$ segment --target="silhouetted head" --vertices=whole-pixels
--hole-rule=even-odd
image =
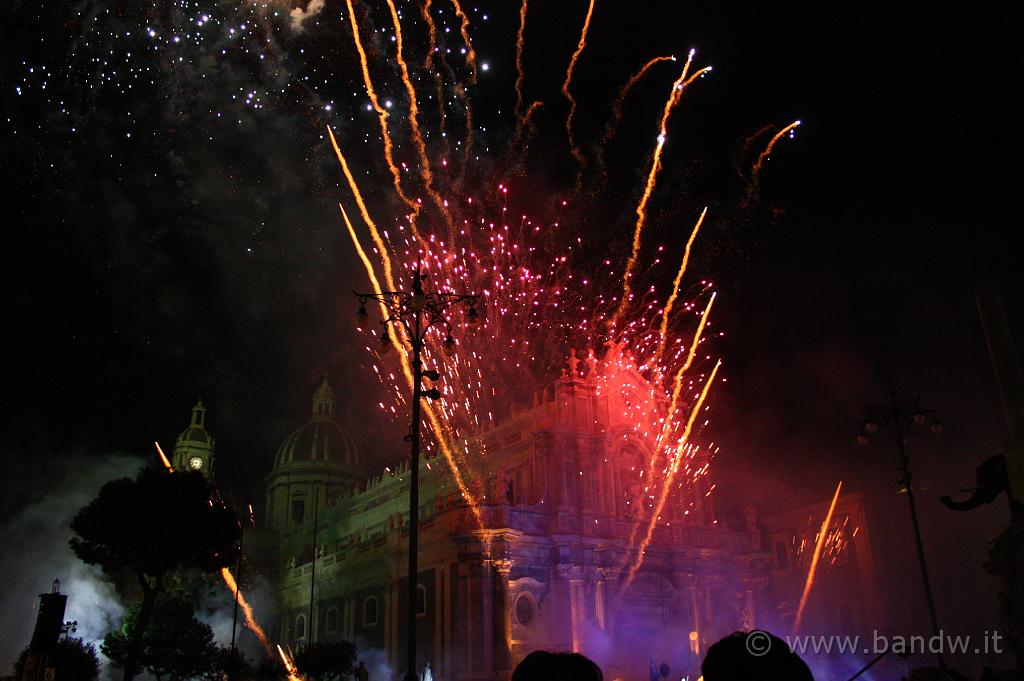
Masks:
[[[525,657],[516,667],[512,674],[511,681],[603,681],[603,675],[598,666],[591,660],[582,655],[575,653],[556,653],[545,651],[535,651]]]
[[[702,664],[702,674],[705,681],[813,681],[813,677],[806,663],[789,648],[785,641],[764,631],[755,630],[750,632],[736,632],[722,639],[709,648]]]

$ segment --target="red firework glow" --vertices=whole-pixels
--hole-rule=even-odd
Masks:
[[[651,443],[649,460],[638,476],[642,491],[624,502],[639,510],[626,581],[636,575],[668,495],[686,491],[708,471],[708,448],[697,443],[721,360],[704,347],[714,291],[710,281],[689,284],[688,300],[680,298],[680,287],[697,233],[707,212],[695,216],[691,238],[679,247],[682,263],[668,296],[640,283],[650,263],[645,263],[640,241],[666,141],[668,117],[687,86],[711,68],[691,72],[692,50],[681,75],[674,81],[658,127],[650,172],[635,211],[637,216],[628,263],[604,259],[597,264],[585,255],[595,245],[562,225],[567,220],[532,218],[514,209],[517,197],[501,174],[489,185],[468,192],[462,182],[450,182],[448,158],[434,164],[445,171],[431,174],[428,149],[417,118],[417,94],[399,45],[396,57],[410,106],[407,120],[391,119],[377,100],[351,2],[347,5],[367,91],[380,120],[384,162],[405,213],[388,215],[367,204],[343,151],[346,143],[327,131],[363,224],[354,226],[342,200],[342,217],[373,291],[400,290],[419,268],[435,293],[472,292],[482,299],[482,323],[474,327],[452,318],[450,348],[446,326],[433,326],[423,345],[424,367],[440,372],[440,399],[422,405],[429,432],[424,449],[442,455],[457,486],[482,526],[476,483],[481,482],[484,452],[478,435],[498,424],[513,409],[538,403],[537,391],[560,374],[595,380],[605,395],[622,390],[621,375],[630,374],[636,389],[614,418],[624,438],[639,438]],[[405,419],[413,374],[405,332],[394,324],[383,331],[366,327],[371,367],[388,396],[378,404],[392,419]],[[420,164],[415,172],[400,173],[394,160],[396,134],[407,133]],[[591,3],[579,45],[567,69],[565,95],[594,9]],[[475,80],[476,64],[462,13],[467,63]],[[399,17],[390,3],[392,20],[399,33]],[[629,226],[623,225],[622,241],[629,241]],[[576,107],[572,97],[567,130]],[[520,31],[516,50],[524,50]],[[560,201],[565,218],[569,202]],[[472,144],[468,130],[463,149]],[[544,203],[531,196],[528,205]]]

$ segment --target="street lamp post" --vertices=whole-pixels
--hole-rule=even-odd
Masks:
[[[916,426],[923,426],[931,419],[929,430],[934,435],[942,434],[942,426],[936,417],[936,410],[920,408],[920,397],[900,399],[894,390],[890,390],[890,398],[888,404],[865,407],[866,416],[861,423],[861,430],[857,437],[858,444],[867,445],[871,436],[881,430],[889,436],[898,451],[897,469],[899,476],[896,482],[906,491],[923,585],[934,635],[940,636],[940,629],[929,577],[917,513],[915,495],[913,490],[909,456],[906,447],[906,441],[910,431]],[[940,669],[946,669],[941,649],[936,654]]]
[[[409,522],[409,544],[407,610],[407,664],[406,681],[416,681],[416,635],[418,555],[419,475],[421,398],[440,399],[440,393],[436,386],[424,390],[422,383],[424,376],[434,384],[441,377],[436,370],[426,370],[422,363],[422,355],[425,339],[429,330],[436,326],[445,328],[444,347],[450,349],[455,345],[451,335],[451,325],[446,316],[448,310],[455,305],[467,305],[466,322],[474,326],[480,318],[475,307],[477,295],[445,292],[426,292],[422,283],[426,277],[418,263],[413,275],[411,290],[385,291],[378,293],[355,293],[360,303],[358,318],[364,322],[368,317],[366,302],[373,301],[380,303],[385,316],[381,321],[383,328],[380,335],[381,351],[386,352],[391,346],[388,330],[389,326],[397,327],[395,338],[408,346],[412,355],[412,404],[411,425],[408,439],[411,443]]]

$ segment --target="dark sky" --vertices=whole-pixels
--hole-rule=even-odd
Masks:
[[[985,541],[1002,523],[1001,508],[953,518],[933,498],[970,484],[977,461],[999,450],[1006,431],[972,296],[978,271],[995,278],[1020,338],[1016,237],[1020,154],[1017,38],[1007,18],[974,10],[819,3],[811,9],[771,3],[600,2],[574,81],[580,106],[577,132],[592,153],[618,88],[647,58],[699,48],[697,61],[716,70],[693,88],[672,118],[662,178],[652,206],[654,242],[677,243],[688,233],[693,202],[706,200],[713,209],[695,253],[694,270],[715,280],[721,292],[716,317],[727,382],[715,399],[710,435],[723,445],[717,473],[725,506],[752,499],[763,507],[819,501],[844,477],[852,487],[889,495],[894,489],[894,454],[879,443],[859,450],[853,443],[862,404],[881,401],[890,385],[922,397],[947,424],[943,439],[914,441],[925,528],[933,539],[941,611],[956,612],[977,593],[986,604],[965,627],[991,626],[992,584],[980,568]],[[153,438],[170,444],[200,393],[207,404],[224,477],[258,484],[281,438],[303,419],[318,374],[327,370],[342,391],[343,416],[379,463],[398,459],[402,438],[386,424],[364,423],[362,404],[373,397],[350,326],[353,288],[363,284],[336,212],[340,177],[321,132],[328,123],[348,142],[360,167],[382,179],[373,123],[337,0],[295,31],[284,18],[259,18],[211,0],[194,0],[169,8],[114,1],[70,4],[5,3],[2,25],[4,224],[4,459],[10,470],[2,510],[9,514],[47,487],[47,473],[69,452],[100,458],[119,451],[147,457]],[[546,101],[525,188],[570,197],[573,168],[562,129],[566,108],[558,92],[586,4],[534,2],[527,19],[525,96]],[[643,81],[625,109],[625,126],[609,154],[613,169],[607,197],[579,196],[583,221],[610,215],[613,247],[626,248],[632,210],[670,75],[668,68]],[[474,46],[490,67],[473,96],[483,166],[499,158],[511,135],[517,2],[472,9]],[[745,138],[766,124],[783,125],[798,117],[804,121],[795,140],[783,140],[764,171],[761,211],[752,220],[736,217],[736,155]],[[411,25],[407,41],[424,49],[415,5],[404,3]],[[392,205],[385,181],[367,182],[378,206]],[[460,47],[450,9],[441,1],[450,47]],[[387,25],[385,5],[375,2],[368,27]],[[391,96],[400,96],[394,73],[381,66]]]

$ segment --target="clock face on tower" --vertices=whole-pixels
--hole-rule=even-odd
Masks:
[[[200,457],[194,456],[189,459],[188,463],[189,469],[198,471],[202,469],[204,465],[204,460]]]

